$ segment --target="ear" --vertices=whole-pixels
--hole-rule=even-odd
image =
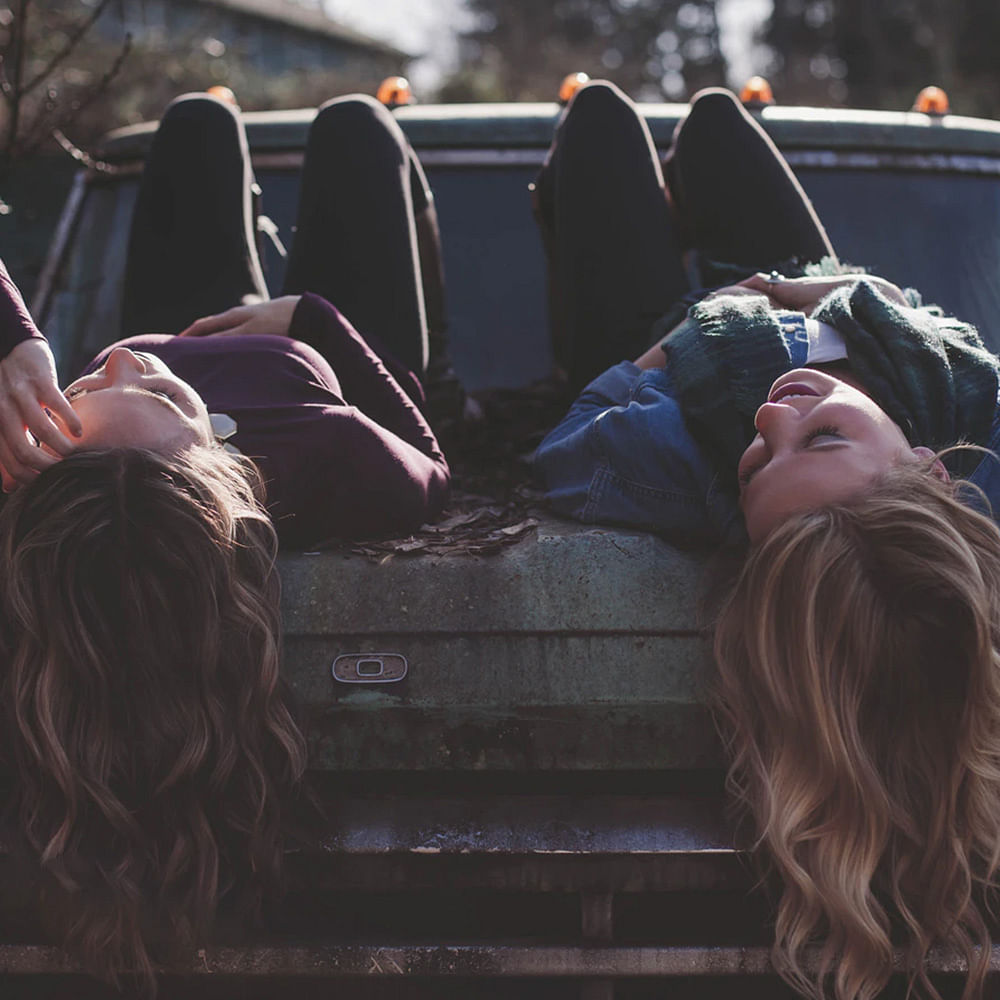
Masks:
[[[947,470],[941,461],[935,457],[936,453],[930,448],[923,446],[917,446],[910,449],[918,460],[927,461],[934,460],[930,468],[931,473],[937,478],[943,482],[950,482],[950,476]]]

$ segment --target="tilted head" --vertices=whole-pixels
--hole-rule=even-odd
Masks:
[[[6,666],[2,684],[5,754],[14,767],[17,831],[64,906],[50,915],[68,945],[89,970],[112,980],[121,971],[149,981],[152,975],[146,935],[154,913],[166,939],[185,944],[204,929],[221,897],[257,892],[275,878],[280,864],[280,807],[304,770],[304,742],[288,708],[279,673],[279,619],[274,530],[254,496],[249,465],[216,448],[191,448],[172,458],[141,450],[82,451],[62,460],[15,493],[0,512],[0,547],[5,569],[0,586],[0,629]]]
[[[784,883],[776,927],[775,961],[780,972],[807,996],[829,975],[837,1000],[872,999],[884,986],[892,967],[891,933],[902,932],[907,970],[927,989],[924,964],[930,944],[954,947],[970,961],[972,993],[980,996],[990,940],[982,915],[982,880],[993,878],[1000,850],[1000,533],[992,520],[961,501],[961,485],[940,480],[927,462],[897,464],[847,501],[789,516],[753,549],[716,623],[717,703],[732,755],[731,783],[756,820],[760,843]],[[819,936],[824,941],[818,973],[803,967],[803,948]]]
[[[932,453],[924,447],[911,447],[899,426],[865,393],[850,382],[815,369],[796,369],[781,376],[772,386],[767,401],[758,409],[754,421],[758,432],[739,462],[740,502],[751,541],[758,542],[793,512],[846,500],[858,494],[893,465],[923,463]]]
[[[133,351],[125,347],[114,347],[97,370],[76,380],[66,388],[65,394],[82,422],[83,436],[75,440],[81,450],[120,447],[142,448],[165,455],[175,455],[192,446],[212,444],[213,436],[206,406],[196,390],[173,373],[165,363],[153,354]]]

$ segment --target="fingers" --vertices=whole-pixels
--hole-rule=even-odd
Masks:
[[[178,334],[178,336],[198,337],[211,335],[229,331],[234,333],[236,328],[245,323],[249,317],[248,308],[243,306],[238,306],[219,314],[200,318]]]
[[[83,432],[82,422],[62,391],[56,386],[45,385],[39,395],[38,402],[60,420],[73,437],[80,437]],[[43,434],[31,427],[32,433],[41,440],[46,440]],[[62,449],[58,448],[47,441],[53,449],[62,453]]]
[[[37,441],[46,445],[60,456],[70,455],[75,449],[75,444],[64,434],[42,406],[28,407],[24,424]],[[76,423],[82,434],[82,426],[76,417]],[[76,416],[70,407],[70,412]]]
[[[769,279],[768,275],[758,272],[743,280],[737,283],[739,286],[768,294],[774,285]]]
[[[4,468],[0,465],[0,486],[2,486],[2,492],[8,494],[14,492],[21,484],[11,477]]]
[[[41,471],[56,463],[59,459],[40,448],[30,443],[21,424],[20,429],[7,434],[8,427],[0,428],[0,463],[10,479],[20,484],[27,484]]]
[[[45,404],[27,389],[21,388],[7,394],[0,405],[0,464],[7,475],[7,480],[22,484],[29,482],[41,471],[75,450],[76,445],[65,435],[45,409]],[[73,422],[67,421],[67,425],[82,429],[79,419],[57,388],[53,391],[62,401],[62,407],[50,391],[45,396],[53,398],[54,408],[61,413],[68,409]],[[29,440],[26,431],[30,431],[35,440],[46,445],[50,452]]]

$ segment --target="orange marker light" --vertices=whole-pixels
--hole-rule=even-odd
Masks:
[[[917,96],[912,110],[933,115],[946,115],[950,109],[948,96],[944,90],[936,86],[928,86],[921,90]]]
[[[771,86],[767,80],[760,76],[752,76],[745,84],[740,93],[740,100],[745,105],[770,105],[776,103]]]
[[[562,81],[558,93],[558,101],[562,104],[567,104],[581,87],[590,81],[589,75],[583,72],[567,74]]]
[[[215,85],[208,88],[206,93],[238,108],[239,106],[235,95],[232,89],[227,86],[221,85]]]
[[[378,88],[376,96],[379,101],[390,108],[415,103],[415,99],[409,81],[403,76],[392,76],[384,79]]]

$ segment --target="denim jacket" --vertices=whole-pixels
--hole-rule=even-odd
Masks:
[[[554,510],[587,523],[601,523],[652,531],[683,547],[713,544],[738,544],[745,539],[745,526],[734,494],[720,488],[717,471],[690,433],[674,395],[669,371],[663,367],[644,371],[626,360],[600,375],[584,389],[560,424],[543,440],[535,455],[536,470]],[[781,312],[779,318],[789,355],[789,370],[807,364],[808,339],[802,313]],[[989,454],[968,478],[985,493],[995,514],[1000,511],[1000,459]],[[1000,453],[1000,421],[995,415],[989,447]]]

